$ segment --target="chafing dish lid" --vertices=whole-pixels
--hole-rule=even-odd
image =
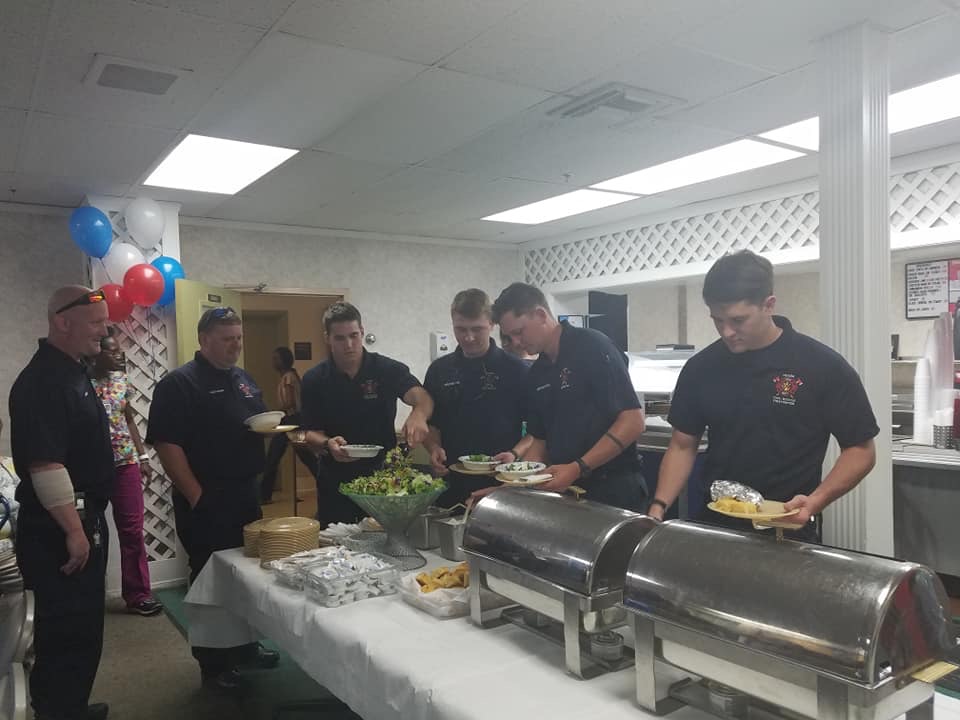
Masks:
[[[509,565],[583,595],[622,589],[627,563],[635,548],[644,535],[657,525],[657,521],[646,516],[599,503],[575,499],[554,493],[524,489],[502,488],[480,500],[470,512],[464,532],[463,547],[468,554],[477,554]]]

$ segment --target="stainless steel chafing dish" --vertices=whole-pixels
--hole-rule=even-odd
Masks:
[[[620,636],[609,631],[626,623],[626,612],[620,605],[627,563],[639,541],[658,523],[651,518],[590,501],[580,501],[553,493],[503,488],[480,500],[472,509],[464,530],[463,548],[471,567],[470,600],[472,621],[485,628],[505,620],[519,624],[564,645],[567,671],[583,679],[629,665]],[[502,604],[492,607],[483,590],[489,590],[521,606],[504,610]]]
[[[632,612],[638,701],[645,709],[668,713],[680,701],[730,717],[799,715],[826,720],[849,718],[889,720],[905,712],[910,720],[932,719],[934,680],[952,668],[940,662],[956,645],[946,595],[937,575],[923,566],[853,552],[677,521],[663,523],[641,540],[629,564],[623,603]],[[679,669],[703,678],[699,681],[688,678],[672,683],[664,677]]]

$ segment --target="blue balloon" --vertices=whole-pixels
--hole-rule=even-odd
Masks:
[[[82,206],[75,209],[70,216],[69,225],[71,235],[76,244],[89,256],[102,259],[109,251],[113,238],[113,231],[109,217],[96,207],[88,206]]]
[[[169,305],[175,299],[175,279],[183,279],[186,277],[184,269],[178,260],[167,256],[160,256],[152,261],[151,265],[155,267],[161,274],[164,280],[164,292],[155,305],[162,307]]]

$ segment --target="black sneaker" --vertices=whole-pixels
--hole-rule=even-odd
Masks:
[[[235,669],[231,669],[215,674],[202,674],[202,685],[205,690],[227,694],[237,694],[242,692],[247,688],[247,684],[244,679]]]
[[[134,605],[128,606],[128,612],[134,613],[146,617],[153,616],[158,614],[165,608],[160,602],[153,598],[149,598]]]
[[[239,664],[241,669],[258,669],[263,670],[276,668],[279,664],[280,658],[279,652],[264,648],[261,644],[257,643],[255,649],[246,656]]]

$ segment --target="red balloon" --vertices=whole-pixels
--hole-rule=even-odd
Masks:
[[[120,322],[128,318],[132,312],[133,308],[133,303],[128,296],[122,286],[115,284],[106,284],[101,289],[104,294],[108,309],[109,319],[113,322]]]
[[[144,263],[131,266],[124,275],[123,288],[127,296],[134,304],[146,307],[154,304],[162,297],[164,290],[164,280],[162,275],[154,266]]]

